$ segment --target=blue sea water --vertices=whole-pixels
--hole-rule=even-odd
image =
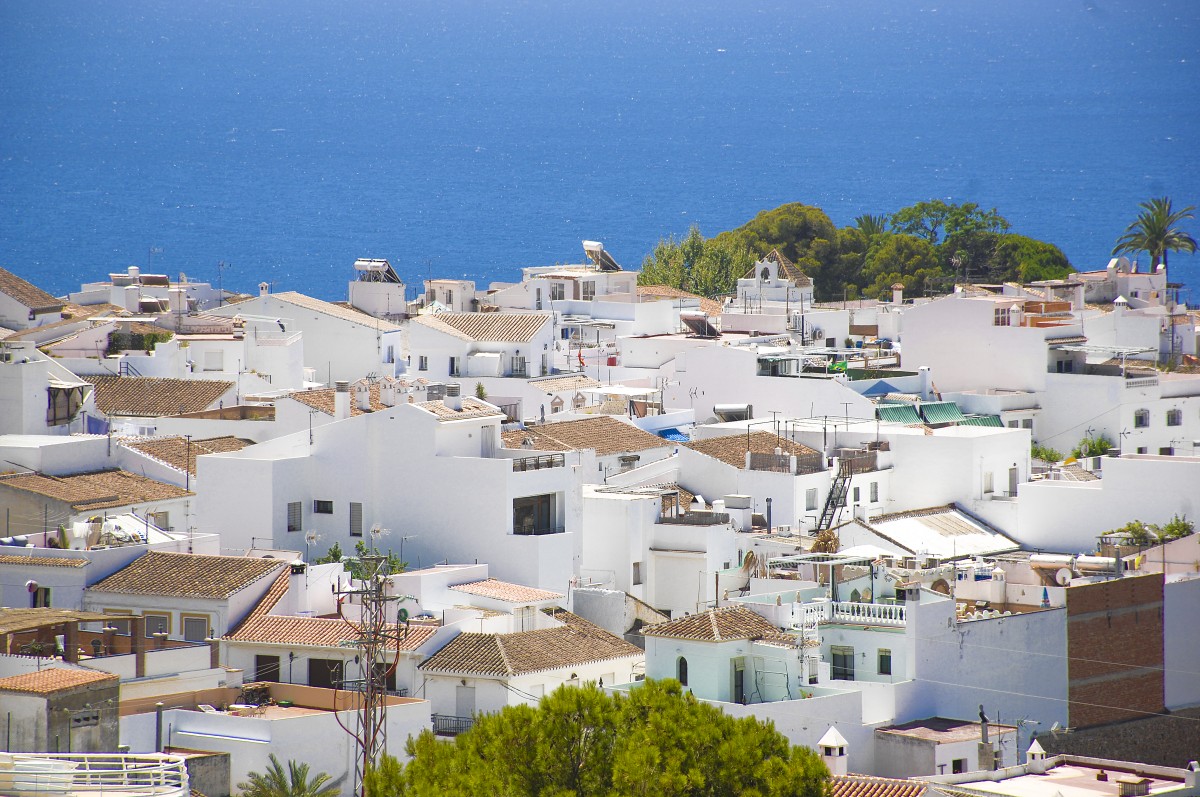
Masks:
[[[1194,0],[847,0],[832,2],[473,0],[329,3],[312,0],[123,0],[6,0],[0,4],[0,264],[58,293],[131,264],[216,281],[218,260],[228,262],[224,286],[248,290],[261,280],[327,298],[343,298],[355,257],[388,257],[411,286],[430,274],[511,281],[521,266],[580,260],[580,239],[601,239],[619,261],[635,267],[658,239],[697,224],[708,235],[741,224],[760,210],[793,200],[819,205],[839,224],[933,197],[997,207],[1023,233],[1059,244],[1078,269],[1103,267],[1115,239],[1149,196],[1171,195],[1178,205],[1200,203],[1200,18]],[[1177,255],[1171,277],[1200,289],[1200,258]]]

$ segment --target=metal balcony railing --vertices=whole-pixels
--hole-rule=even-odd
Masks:
[[[433,728],[435,735],[453,737],[470,730],[475,720],[471,717],[463,717],[447,715],[433,714],[432,719]]]
[[[151,754],[86,754],[0,753],[0,793],[10,797],[46,797],[56,795],[79,797],[113,795],[123,797],[188,797],[190,793],[188,774],[181,756]]]
[[[545,455],[516,458],[512,460],[512,468],[514,472],[520,472],[553,468],[561,467],[565,467],[565,458],[563,454],[554,454],[550,455]]]
[[[692,525],[699,526],[722,525],[730,523],[730,517],[728,513],[708,511],[691,511],[677,516],[663,516],[658,519],[657,523],[668,525]]]

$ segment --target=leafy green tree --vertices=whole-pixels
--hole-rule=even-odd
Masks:
[[[1173,515],[1172,520],[1158,528],[1158,534],[1162,540],[1167,541],[1177,539],[1191,535],[1195,530],[1194,524],[1186,519],[1186,516]]]
[[[332,781],[327,773],[320,773],[309,779],[309,764],[288,761],[287,772],[273,753],[269,757],[269,767],[265,773],[249,772],[249,781],[237,784],[244,797],[339,797],[341,790],[337,783]]]
[[[1156,544],[1158,540],[1157,531],[1154,526],[1135,519],[1116,529],[1112,533],[1124,533],[1129,543],[1141,547],[1145,547]]]
[[[684,260],[679,241],[672,236],[665,239],[660,239],[653,252],[644,258],[638,280],[640,285],[663,285],[683,290],[687,281],[687,271],[684,266]]]
[[[1054,245],[1016,234],[976,230],[969,232],[958,232],[949,236],[939,249],[944,271],[963,281],[977,281],[995,283],[1011,281],[1027,282],[1067,277],[1073,270],[1065,255]]]
[[[1197,244],[1192,236],[1179,228],[1180,222],[1193,219],[1195,206],[1189,206],[1177,211],[1173,210],[1172,200],[1168,197],[1151,198],[1140,204],[1141,211],[1136,220],[1127,227],[1124,233],[1117,241],[1112,254],[1145,251],[1151,256],[1151,266],[1159,264],[1166,265],[1168,251],[1196,252]]]
[[[769,724],[750,718],[735,719],[685,693],[676,681],[646,682],[626,695],[610,696],[595,685],[559,689],[542,700],[537,708],[518,706],[479,717],[474,727],[450,743],[438,741],[429,730],[407,743],[411,760],[405,767],[386,757],[368,776],[367,787],[373,797],[494,794],[508,797],[640,795],[646,797],[734,795],[817,797],[822,794],[829,774],[813,750],[793,746]]]
[[[934,246],[924,239],[910,235],[893,233],[885,236],[872,245],[866,256],[862,273],[862,277],[867,286],[864,291],[865,295],[872,298],[880,298],[890,295],[891,285],[900,281],[909,295],[920,295],[939,284],[942,276],[942,272]]]
[[[924,238],[933,245],[939,244],[943,231],[947,237],[972,232],[1005,232],[1011,227],[1010,223],[994,209],[982,211],[977,203],[951,204],[935,199],[903,208],[890,216],[889,220],[893,231]]]
[[[1072,451],[1072,457],[1079,458],[1101,456],[1105,455],[1109,450],[1115,446],[1114,442],[1106,435],[1102,433],[1094,436],[1084,436]]]
[[[347,559],[338,543],[334,542],[325,556],[315,559],[314,564],[322,564],[344,562],[347,571],[354,579],[363,579],[368,575],[361,561],[363,557],[370,555],[372,551],[363,540],[358,540],[355,545],[355,557]],[[389,548],[381,567],[381,573],[387,575],[403,572],[407,567],[407,563],[403,562]]]
[[[719,243],[734,242],[738,247],[749,251],[751,257],[761,257],[775,248],[813,279],[815,292],[818,298],[842,298],[842,283],[838,280],[837,265],[839,252],[837,244],[838,230],[822,209],[800,203],[789,203],[771,210],[761,212],[745,225],[718,235],[713,239]]]
[[[1047,462],[1059,462],[1064,459],[1061,453],[1056,449],[1033,442],[1031,445],[1031,458],[1038,459]]]

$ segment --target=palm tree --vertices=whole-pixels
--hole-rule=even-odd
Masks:
[[[1194,205],[1178,211],[1172,211],[1172,200],[1168,197],[1159,197],[1140,204],[1141,211],[1137,219],[1126,228],[1125,234],[1118,239],[1112,254],[1145,251],[1151,256],[1151,268],[1160,263],[1166,265],[1168,251],[1196,252],[1197,241],[1189,234],[1178,228],[1180,221],[1193,219]]]
[[[865,214],[857,217],[854,220],[857,227],[868,241],[886,232],[888,220],[887,216],[883,215],[877,215]]]
[[[275,755],[271,753],[269,757],[270,765],[265,775],[254,772],[249,773],[249,782],[237,784],[244,797],[339,797],[341,790],[328,774],[323,772],[309,780],[309,767],[307,763],[288,762],[287,773]]]

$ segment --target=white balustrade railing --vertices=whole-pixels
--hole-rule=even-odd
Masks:
[[[76,797],[103,797],[109,795],[124,797],[188,797],[190,793],[188,776],[182,756],[150,754],[60,754],[38,753],[0,753],[0,793],[9,797],[52,797],[56,795]]]
[[[831,606],[831,622],[870,625],[903,626],[906,624],[906,607],[898,604],[882,604],[847,602],[833,602]]]

